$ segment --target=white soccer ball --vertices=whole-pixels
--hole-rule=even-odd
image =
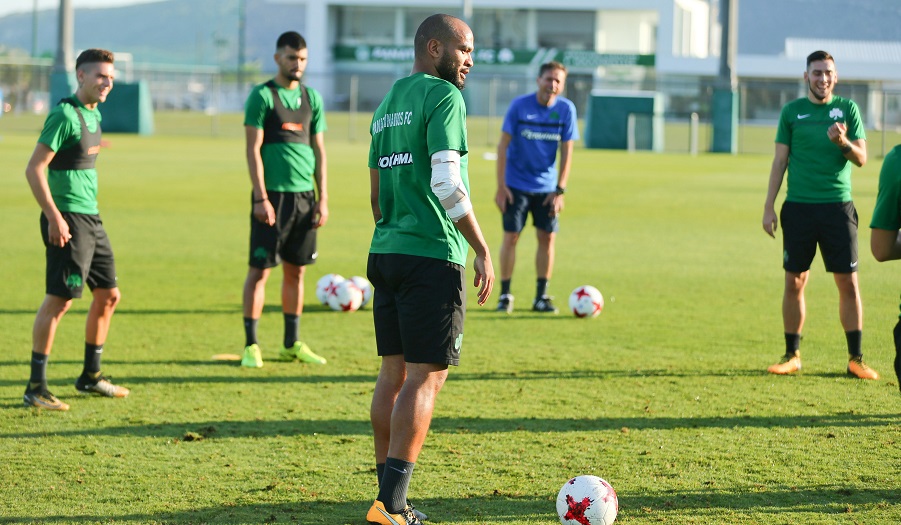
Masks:
[[[354,283],[363,293],[363,299],[362,303],[360,307],[364,307],[368,304],[372,297],[373,292],[373,288],[370,282],[365,277],[359,276],[355,276],[351,278]]]
[[[605,480],[593,475],[581,475],[571,479],[564,484],[558,495],[556,507],[562,525],[610,525],[615,521],[618,511],[618,498],[612,486]]]
[[[328,305],[328,297],[334,286],[341,281],[345,280],[343,276],[334,273],[330,273],[322,277],[317,281],[316,294],[317,299],[324,305]]]
[[[359,308],[363,300],[363,292],[356,286],[352,280],[342,280],[333,286],[328,296],[328,304],[333,310],[346,312],[355,311]]]
[[[601,312],[604,306],[604,300],[602,295],[598,289],[589,285],[584,285],[573,290],[569,298],[569,305],[570,309],[575,316],[580,318],[589,317],[597,317]]]

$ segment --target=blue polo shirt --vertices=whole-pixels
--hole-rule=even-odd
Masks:
[[[569,99],[559,96],[551,106],[544,106],[539,103],[535,92],[515,98],[508,109],[502,127],[503,131],[510,134],[512,138],[507,150],[505,178],[507,186],[522,191],[534,193],[546,193],[554,191],[558,180],[556,162],[559,143],[579,139],[576,110],[574,105]]]

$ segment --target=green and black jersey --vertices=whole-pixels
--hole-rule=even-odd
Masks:
[[[316,157],[310,145],[314,135],[325,132],[327,128],[322,98],[319,93],[310,87],[302,86],[292,90],[279,86],[272,81],[256,86],[249,95],[245,105],[245,114],[244,125],[264,130],[264,135],[268,126],[271,136],[272,118],[278,104],[278,109],[306,114],[310,121],[299,128],[297,123],[281,128],[290,132],[298,132],[305,135],[306,140],[286,140],[282,137],[264,136],[264,141],[260,152],[264,170],[264,181],[266,189],[272,191],[297,193],[314,190],[314,176],[316,164]],[[309,114],[301,105],[309,100]],[[273,91],[279,95],[277,104]]]
[[[465,266],[468,253],[468,244],[445,211],[431,189],[431,155],[439,151],[454,150],[461,153],[461,179],[469,192],[465,102],[459,89],[445,80],[422,73],[417,73],[396,82],[374,114],[371,125],[371,142],[368,166],[379,171],[379,205],[382,216],[376,225],[370,249],[370,253],[414,255],[444,260]]]
[[[814,104],[807,98],[800,98],[785,105],[781,113],[775,142],[787,145],[789,149],[786,201],[805,203],[827,203],[851,201],[851,163],[834,143],[829,140],[827,133],[828,128],[838,121],[847,125],[847,139],[852,142],[866,137],[858,106],[852,100],[833,95],[829,104]]]
[[[87,108],[73,95],[68,102],[63,102],[54,107],[47,116],[38,142],[47,146],[59,156],[64,152],[79,146],[82,138],[82,118],[87,131],[92,134],[99,133],[101,118],[100,110]],[[98,186],[97,172],[95,168],[79,169],[54,169],[52,161],[47,176],[48,185],[55,205],[62,212],[77,213],[95,215],[99,213],[97,202]]]

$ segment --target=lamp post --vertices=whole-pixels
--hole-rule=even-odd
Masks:
[[[711,148],[711,152],[737,153],[738,114],[738,102],[737,79],[735,71],[735,65],[737,52],[737,22],[738,0],[720,0],[721,25],[722,30],[719,75],[714,89],[712,105],[713,137]]]
[[[33,3],[32,30],[32,58],[37,58],[38,54],[38,0],[34,0]]]
[[[51,106],[61,99],[71,95],[75,92],[73,47],[74,31],[74,15],[71,0],[60,0],[58,23],[58,32],[57,49],[50,80],[50,102]]]
[[[237,76],[236,76],[238,92],[243,94],[244,76],[244,71],[246,59],[245,53],[246,43],[246,0],[239,0],[238,17],[238,51]]]

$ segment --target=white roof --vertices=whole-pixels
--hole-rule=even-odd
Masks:
[[[809,38],[785,38],[785,58],[802,61],[812,52],[818,50],[825,50],[835,58],[837,63],[846,64],[859,62],[889,64],[901,64],[901,41],[873,41],[851,40],[815,39]]]

